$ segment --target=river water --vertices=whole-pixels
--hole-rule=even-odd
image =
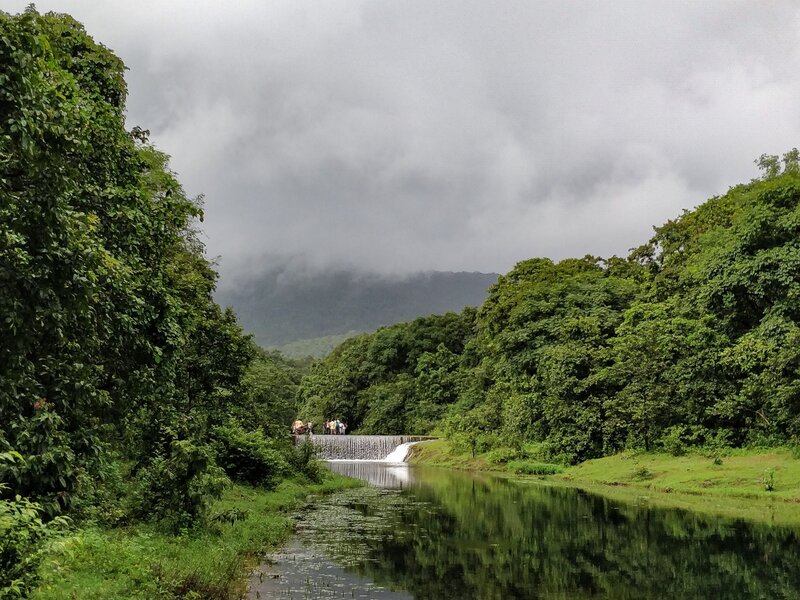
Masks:
[[[369,481],[370,485],[330,496],[297,514],[297,534],[290,544],[254,572],[249,598],[361,598],[379,600],[429,599],[433,600],[586,599],[800,599],[800,530],[618,502],[573,489],[555,488],[483,475],[367,462],[331,462],[332,470]]]

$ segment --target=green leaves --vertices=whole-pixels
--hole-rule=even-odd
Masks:
[[[9,500],[0,500],[0,598],[23,598],[31,591],[38,578],[37,569],[44,552],[43,542],[69,523],[63,518],[58,518],[46,524],[42,519],[43,510],[41,506],[17,495]],[[26,464],[24,458],[16,451],[0,452],[0,467],[12,472]],[[0,491],[4,490],[4,485],[0,483]]]
[[[256,351],[231,312],[222,310],[212,299],[216,276],[196,235],[194,219],[203,214],[198,200],[188,199],[168,165],[168,157],[148,144],[142,132],[132,136],[124,126],[124,64],[111,52],[90,38],[81,25],[66,15],[40,15],[32,9],[14,17],[0,12],[0,243],[0,451],[12,449],[26,460],[0,463],[0,495],[31,497],[51,516],[70,507],[75,494],[95,479],[109,447],[120,450],[175,522],[195,517],[226,480],[204,443],[210,431],[236,412],[231,406],[247,398],[242,381]]]
[[[465,344],[471,336],[475,317],[474,309],[465,309],[463,313],[426,317],[380,329],[373,334],[349,338],[324,360],[315,365],[311,373],[304,377],[300,392],[303,403],[301,411],[305,418],[320,422],[325,419],[340,418],[347,422],[351,432],[360,428],[373,433],[423,433],[436,425],[444,404],[454,401],[456,394],[457,378],[455,374]],[[413,374],[419,375],[415,386]],[[410,426],[414,431],[402,431]]]

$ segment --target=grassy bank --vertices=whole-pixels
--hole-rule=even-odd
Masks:
[[[778,524],[800,525],[800,462],[790,450],[782,448],[766,450],[729,450],[725,455],[714,457],[698,454],[678,456],[656,453],[625,453],[588,461],[576,466],[565,468],[529,460],[513,460],[497,462],[498,455],[490,453],[474,456],[454,452],[445,440],[414,446],[410,462],[417,464],[476,471],[494,471],[530,481],[535,474],[537,483],[572,486],[619,500],[672,508],[677,508]]]
[[[473,471],[490,471],[506,473],[517,475],[554,475],[564,471],[563,466],[532,460],[515,458],[510,450],[503,449],[481,454],[461,453],[454,451],[448,442],[442,439],[413,446],[409,462],[418,464]]]
[[[800,503],[800,462],[788,449],[772,449],[761,451],[732,450],[728,455],[714,458],[696,454],[677,457],[665,454],[625,453],[605,458],[588,461],[568,469],[561,477],[567,480],[607,485],[620,485],[669,493],[680,492],[695,495],[723,496],[755,499],[768,498]]]
[[[89,528],[80,530],[53,543],[42,569],[42,581],[32,598],[39,600],[73,599],[88,600],[134,599],[151,600],[156,598],[225,600],[240,599],[246,587],[245,575],[263,553],[289,537],[292,524],[287,512],[298,506],[311,494],[325,493],[359,485],[355,481],[331,475],[323,484],[305,484],[286,480],[274,490],[268,492],[242,486],[231,486],[213,507],[208,525],[178,536],[167,534],[150,525],[142,524],[116,529]]]

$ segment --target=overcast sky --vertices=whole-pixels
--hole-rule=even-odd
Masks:
[[[382,272],[425,270],[505,271],[524,258],[622,254],[649,238],[652,227],[758,174],[752,160],[763,153],[779,154],[800,143],[800,3],[792,1],[553,1],[549,2],[397,1],[96,1],[36,1],[38,10],[68,12],[84,23],[94,38],[114,50],[129,67],[128,125],[151,129],[151,140],[169,155],[188,194],[206,194],[205,234],[208,254],[221,256],[222,283],[230,285],[244,275],[286,258],[310,266],[349,265]],[[24,9],[26,0],[1,3],[11,13]]]

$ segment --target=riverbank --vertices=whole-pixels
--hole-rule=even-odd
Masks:
[[[445,440],[415,446],[409,463],[467,470],[497,472],[524,481],[533,480],[551,485],[564,485],[578,488],[619,500],[694,511],[787,525],[800,525],[800,461],[788,448],[763,450],[728,450],[725,454],[712,457],[700,454],[679,456],[657,453],[625,453],[588,461],[572,467],[563,467],[530,461],[493,462],[497,455],[487,454],[474,456],[454,453]]]
[[[115,529],[91,528],[81,529],[54,542],[41,569],[42,579],[32,598],[36,600],[59,600],[67,598],[86,600],[109,600],[123,598],[130,600],[161,598],[195,600],[233,600],[243,597],[248,572],[265,552],[286,540],[292,532],[292,522],[287,513],[302,504],[310,495],[325,494],[361,485],[356,481],[331,474],[319,485],[286,480],[271,492],[239,485],[230,486],[211,508],[209,523],[181,535],[168,534],[149,524],[140,524]]]

